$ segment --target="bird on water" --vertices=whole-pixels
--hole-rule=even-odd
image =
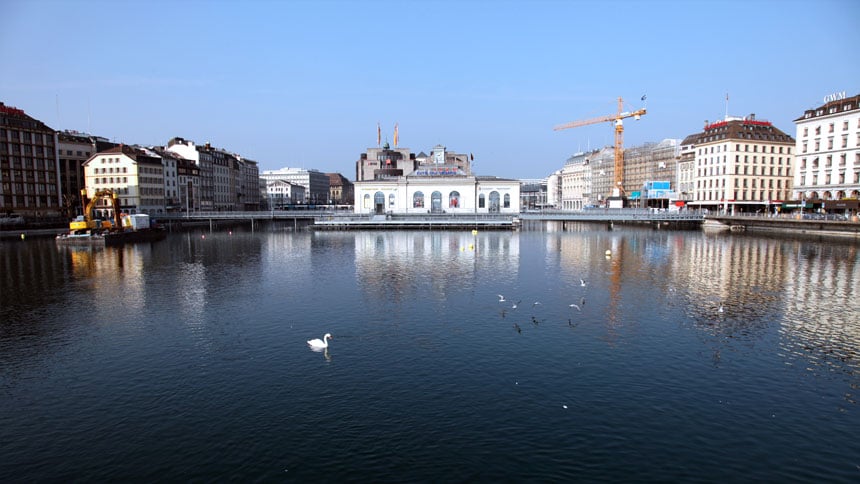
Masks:
[[[312,349],[324,349],[328,347],[328,340],[332,338],[331,334],[327,333],[323,337],[323,339],[316,339],[308,340],[307,343]]]

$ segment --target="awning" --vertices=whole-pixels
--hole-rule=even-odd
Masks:
[[[831,210],[835,209],[840,210],[857,210],[860,206],[860,201],[856,200],[827,200],[823,202],[823,208],[826,210]]]
[[[639,191],[632,191],[630,194],[629,199],[631,200],[640,199],[641,197],[641,192]]]

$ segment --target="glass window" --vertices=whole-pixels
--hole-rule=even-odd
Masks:
[[[424,206],[424,196],[423,192],[419,191],[418,191],[413,194],[413,208],[423,208]]]
[[[458,191],[452,191],[449,195],[449,202],[448,204],[450,208],[458,208],[460,203],[459,201],[460,195]]]

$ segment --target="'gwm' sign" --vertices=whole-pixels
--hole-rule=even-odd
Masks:
[[[846,99],[846,93],[846,91],[839,92],[827,95],[824,98],[824,102],[825,104],[830,102],[843,100]]]

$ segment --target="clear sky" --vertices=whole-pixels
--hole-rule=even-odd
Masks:
[[[428,153],[438,143],[457,153],[473,153],[476,174],[518,178],[542,178],[561,168],[571,153],[613,144],[613,130],[609,123],[553,132],[557,124],[616,113],[617,97],[624,97],[626,109],[648,108],[642,120],[625,122],[625,147],[699,132],[705,121],[753,113],[794,137],[794,120],[833,92],[860,93],[860,2],[855,0],[615,1],[226,1],[187,1],[0,0],[0,102],[20,108],[55,129],[85,131],[127,144],[164,145],[174,135],[223,148],[259,162],[261,170],[301,167],[341,173],[354,180],[354,165],[360,154],[376,144],[378,122],[385,138],[392,143],[395,122],[399,127],[399,146]]]

